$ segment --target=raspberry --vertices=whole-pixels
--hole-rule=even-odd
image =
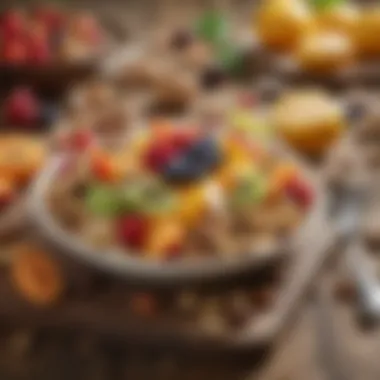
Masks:
[[[173,134],[171,138],[171,141],[176,150],[180,152],[188,149],[194,142],[196,137],[195,134],[189,131],[177,131],[179,132]]]
[[[286,187],[286,192],[289,197],[295,202],[302,207],[306,209],[312,205],[314,198],[314,194],[312,188],[304,181],[297,177],[293,177],[289,182]]]
[[[8,123],[16,125],[28,125],[36,123],[38,120],[40,112],[40,106],[38,101],[36,97],[33,92],[26,88],[19,88],[12,92],[8,99],[6,100],[4,108],[5,119]]]
[[[153,144],[145,155],[144,162],[147,168],[155,172],[160,172],[172,158],[173,158],[177,151],[173,145],[170,141],[163,141],[158,144]]]
[[[148,231],[148,224],[147,220],[139,216],[135,215],[129,215],[120,219],[117,224],[117,236],[121,242],[129,247],[137,249],[141,248],[144,244],[146,240]]]
[[[31,62],[37,64],[44,64],[50,61],[51,57],[51,53],[47,39],[41,36],[35,35],[30,37],[28,44],[28,57]]]
[[[25,18],[23,13],[16,10],[12,10],[5,13],[2,18],[1,23],[1,30],[3,35],[4,41],[6,41],[11,38],[20,37],[23,33],[25,29]]]
[[[22,38],[8,38],[10,39],[5,39],[2,52],[2,57],[5,62],[11,64],[23,64],[27,61],[28,55],[28,51],[27,46],[25,42]]]

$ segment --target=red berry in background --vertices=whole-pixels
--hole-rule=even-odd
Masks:
[[[149,226],[148,221],[142,217],[137,215],[128,215],[118,220],[116,228],[117,228],[117,235],[120,241],[125,245],[132,248],[137,249],[143,247],[147,237]]]
[[[38,100],[36,96],[30,89],[26,88],[19,88],[14,90],[6,100],[4,106],[4,117],[6,122],[14,125],[23,126],[32,125],[38,122],[40,114],[40,105]]]
[[[24,15],[21,11],[15,10],[10,10],[3,14],[1,21],[1,28],[2,36],[5,42],[12,38],[21,37],[25,30],[25,19]]]
[[[3,44],[2,59],[5,63],[16,65],[23,64],[27,62],[28,56],[28,51],[27,46],[25,42],[22,38],[12,38],[10,39],[5,39]]]
[[[49,33],[55,32],[62,29],[62,28],[65,23],[65,16],[63,12],[56,8],[52,6],[44,5],[36,8],[33,14],[35,20],[45,26]]]
[[[286,187],[286,192],[289,197],[295,202],[302,207],[306,209],[310,207],[314,200],[314,193],[310,185],[303,180],[298,177],[293,177],[289,182]]]
[[[44,64],[48,63],[51,59],[51,54],[49,44],[47,40],[43,38],[39,39],[31,39],[28,45],[28,61],[33,64]]]

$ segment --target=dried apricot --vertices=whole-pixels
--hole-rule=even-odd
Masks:
[[[50,305],[59,299],[63,294],[65,285],[62,273],[58,265],[49,254],[31,247],[18,247],[12,266],[11,273],[12,281],[15,287],[22,296],[32,303],[40,305]]]

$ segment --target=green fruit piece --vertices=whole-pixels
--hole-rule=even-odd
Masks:
[[[154,178],[141,178],[139,181],[129,184],[127,188],[124,190],[122,198],[122,207],[124,212],[138,212],[145,215],[154,216],[160,215],[169,212],[174,209],[176,203],[174,195],[170,189],[162,182]]]
[[[175,195],[165,184],[159,181],[152,181],[154,182],[147,183],[145,188],[143,190],[143,197],[144,201],[143,212],[148,215],[155,216],[161,215],[170,212],[174,210],[177,204]]]
[[[89,188],[86,198],[86,202],[87,206],[91,212],[97,215],[102,216],[111,217],[118,214],[120,211],[120,195],[118,191],[114,188],[107,187],[102,185],[96,185]]]
[[[143,209],[144,205],[144,198],[142,192],[141,186],[137,182],[137,184],[134,183],[129,185],[126,189],[123,190],[121,197],[121,207],[123,211],[127,213],[134,212],[139,212]]]
[[[248,205],[252,205],[260,203],[264,198],[267,192],[267,183],[264,176],[260,174],[256,173],[252,173],[244,177],[236,188],[232,196],[232,204],[234,208],[240,208],[245,207]]]
[[[228,31],[228,24],[226,19],[220,12],[216,11],[207,11],[201,16],[196,25],[195,31],[200,38],[214,45],[218,44],[226,38]]]

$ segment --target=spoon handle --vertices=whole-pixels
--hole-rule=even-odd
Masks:
[[[358,240],[352,243],[347,252],[347,258],[350,269],[354,276],[356,283],[359,296],[359,316],[361,321],[365,323],[378,323],[380,320],[380,286],[373,269],[368,260],[364,256],[363,248]]]

